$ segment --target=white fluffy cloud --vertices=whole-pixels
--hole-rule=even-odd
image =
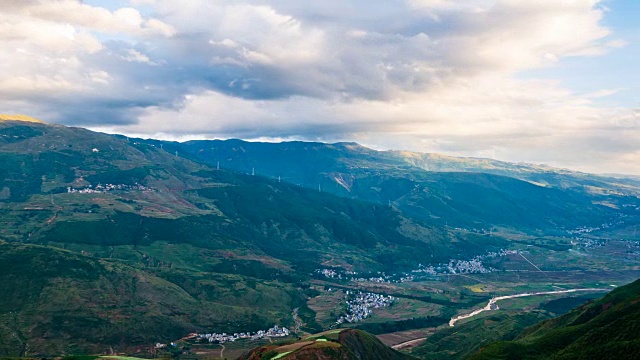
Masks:
[[[18,15],[27,16],[49,22],[66,24],[108,33],[120,33],[138,35],[160,35],[169,37],[175,35],[175,29],[169,25],[155,18],[145,19],[136,8],[125,7],[112,11],[99,7],[91,6],[75,0],[55,0],[53,1],[25,2],[23,6],[10,8]]]
[[[640,168],[627,162],[640,156],[640,148],[632,140],[640,135],[636,116],[631,109],[605,107],[596,99],[615,95],[615,90],[603,89],[592,94],[577,94],[557,79],[541,79],[526,75],[530,70],[554,67],[565,58],[595,57],[625,44],[602,23],[606,13],[599,0],[433,0],[351,1],[331,0],[316,2],[251,0],[229,1],[133,0],[121,8],[108,9],[74,0],[16,2],[0,0],[0,38],[4,45],[0,52],[0,106],[61,122],[117,132],[171,138],[223,137],[354,140],[380,148],[398,148],[548,163],[590,170],[640,173]]]
[[[30,112],[30,107],[34,107],[36,112],[49,109],[38,109],[39,105],[56,104],[77,98],[78,94],[105,94],[105,91],[115,93],[119,89],[105,88],[109,83],[110,74],[91,58],[107,51],[104,43],[112,37],[129,39],[133,43],[158,36],[168,37],[175,35],[175,30],[164,22],[153,18],[143,18],[137,10],[132,8],[123,8],[112,11],[103,8],[90,6],[74,0],[46,1],[15,1],[7,0],[0,2],[0,37],[3,45],[0,51],[0,72],[2,76],[0,82],[0,101],[15,100],[32,100],[24,106],[24,112]]]

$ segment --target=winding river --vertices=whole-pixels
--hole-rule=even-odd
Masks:
[[[583,289],[576,289],[553,291],[546,292],[526,293],[505,296],[495,297],[489,300],[489,301],[485,307],[474,311],[468,314],[462,315],[452,318],[449,322],[449,326],[453,327],[457,321],[473,317],[485,311],[498,310],[497,301],[509,299],[514,298],[546,295],[566,293],[580,292],[601,291],[609,291],[612,289],[585,288]]]

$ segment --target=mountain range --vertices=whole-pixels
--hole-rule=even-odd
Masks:
[[[5,294],[0,301],[0,355],[9,356],[133,352],[156,342],[168,342],[190,333],[218,329],[230,332],[266,328],[276,323],[293,326],[292,309],[301,308],[308,328],[319,318],[306,305],[324,287],[353,286],[317,278],[316,271],[323,268],[364,277],[406,273],[424,266],[444,264],[514,247],[539,249],[573,257],[575,234],[590,235],[589,241],[611,238],[640,241],[635,229],[640,220],[640,181],[631,177],[600,176],[525,164],[394,151],[377,151],[352,143],[256,143],[237,140],[205,140],[180,143],[97,133],[84,129],[9,118],[0,120],[0,293]],[[437,320],[462,307],[475,305],[487,298],[464,290],[444,292],[445,296],[405,294],[401,288],[385,291],[445,308]],[[584,258],[585,263],[574,263],[575,270],[600,266],[602,259]],[[633,270],[633,263],[624,257],[614,269]],[[545,265],[550,269],[567,265],[562,260]]]

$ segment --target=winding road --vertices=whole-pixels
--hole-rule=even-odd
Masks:
[[[294,324],[294,333],[296,333],[300,332],[300,328],[302,325],[302,321],[299,317],[298,315],[299,307],[294,309],[293,308],[292,318],[293,316]]]
[[[403,348],[411,346],[416,345],[425,340],[426,340],[426,337],[422,337],[422,338],[415,339],[403,342],[403,343],[398,344],[391,346],[392,349],[397,350],[403,349]]]
[[[504,300],[514,298],[547,295],[565,293],[581,292],[598,291],[609,291],[612,289],[587,288],[582,289],[576,289],[553,291],[547,292],[525,293],[505,296],[495,297],[490,300],[485,307],[474,311],[468,314],[462,315],[452,318],[449,322],[449,326],[453,327],[457,321],[473,317],[485,311],[496,310],[498,309],[496,302],[500,300]]]

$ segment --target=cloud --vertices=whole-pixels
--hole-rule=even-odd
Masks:
[[[541,161],[587,168],[600,156],[621,171],[640,172],[620,161],[637,155],[638,149],[623,140],[638,135],[638,125],[628,119],[629,110],[598,105],[594,100],[616,95],[614,89],[600,89],[582,95],[567,88],[557,79],[541,79],[525,75],[533,69],[552,68],[568,58],[596,57],[626,45],[602,23],[606,11],[597,0],[485,0],[463,1],[437,0],[349,1],[331,0],[301,4],[298,0],[185,1],[136,0],[121,8],[108,9],[73,0],[20,2],[0,0],[0,38],[5,46],[0,51],[0,105],[16,112],[30,113],[52,121],[113,131],[178,138],[205,137],[281,138],[319,140],[356,140],[380,148],[404,148],[469,155],[489,155],[511,160]],[[616,147],[601,134],[620,137],[625,147]]]
[[[113,11],[84,4],[78,1],[63,0],[59,1],[2,1],[0,16],[0,39],[3,43],[0,53],[0,72],[2,76],[0,82],[0,105],[21,103],[21,111],[28,113],[38,112],[53,121],[70,121],[62,116],[69,113],[60,104],[77,109],[80,102],[91,98],[127,96],[118,85],[129,88],[133,85],[111,80],[128,78],[127,68],[117,66],[107,69],[101,62],[107,61],[114,48],[114,41],[134,44],[151,39],[156,36],[164,37],[172,35],[172,27],[156,19],[142,17],[136,9],[124,8]],[[140,61],[142,54],[136,52]],[[128,121],[135,121],[133,116]],[[83,115],[76,114],[75,118]]]
[[[28,2],[22,6],[13,8],[16,13],[49,22],[68,24],[107,33],[122,33],[136,35],[159,35],[169,37],[175,35],[175,29],[169,25],[155,18],[144,19],[138,10],[134,8],[121,8],[112,12],[104,8],[89,5],[73,0]]]

